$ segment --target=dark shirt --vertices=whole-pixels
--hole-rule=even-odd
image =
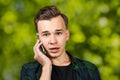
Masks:
[[[71,60],[71,65],[72,71],[73,73],[69,75],[74,75],[75,77],[76,78],[72,80],[101,80],[100,77],[100,75],[97,67],[92,63],[87,61],[81,60],[77,58],[74,57],[68,53],[69,56]],[[33,61],[35,62],[32,62],[25,64],[22,66],[20,80],[39,80],[42,70],[42,65],[40,65],[37,61]],[[57,79],[56,80],[58,80],[58,76],[56,76]],[[55,76],[51,76],[51,78],[53,77]],[[56,79],[52,79],[54,80]]]
[[[74,71],[72,67],[72,64],[71,64],[67,66],[57,66],[53,65],[52,72],[51,80],[76,80],[76,76]]]

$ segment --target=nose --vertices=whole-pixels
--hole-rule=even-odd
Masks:
[[[50,40],[50,44],[55,45],[53,44],[57,44],[57,39],[55,35],[51,35]]]

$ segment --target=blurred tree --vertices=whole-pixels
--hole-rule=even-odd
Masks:
[[[69,28],[71,32],[71,36],[70,40],[67,45],[67,50],[71,52],[74,55],[82,59],[90,61],[94,63],[98,66],[99,69],[101,74],[102,80],[120,80],[120,27],[120,0],[46,0],[48,1],[40,0],[22,0],[24,1],[18,0],[0,0],[0,80],[17,80],[20,78],[20,74],[21,66],[25,63],[33,60],[34,52],[33,54],[33,49],[32,49],[35,43],[36,39],[36,34],[33,21],[34,17],[34,16],[39,9],[39,8],[44,6],[47,5],[55,5],[64,13],[66,13],[69,18]]]

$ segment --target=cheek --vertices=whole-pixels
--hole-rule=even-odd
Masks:
[[[69,40],[69,36],[67,34],[63,37],[63,41],[65,41],[65,42]]]
[[[58,40],[58,41],[61,45],[66,44],[67,40],[67,37],[65,36],[59,39]]]
[[[44,46],[46,46],[48,42],[48,40],[43,38],[41,38],[41,41]]]

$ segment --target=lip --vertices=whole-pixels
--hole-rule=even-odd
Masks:
[[[58,47],[51,47],[53,48],[49,48],[50,53],[58,53],[60,48]]]

